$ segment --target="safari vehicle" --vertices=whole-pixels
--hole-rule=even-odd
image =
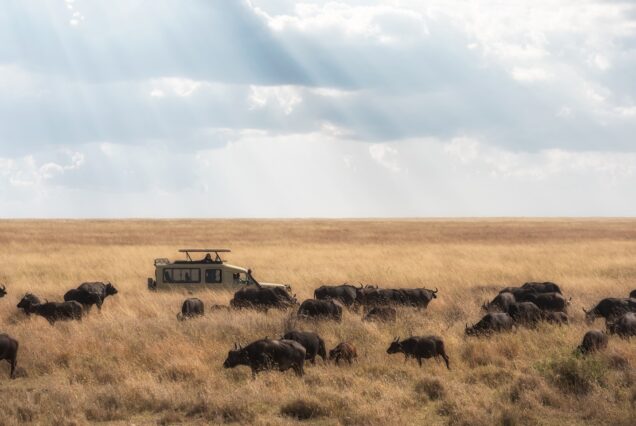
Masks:
[[[285,284],[265,283],[259,282],[254,279],[250,269],[228,264],[221,257],[219,253],[230,253],[231,249],[179,249],[179,253],[185,253],[186,259],[171,261],[166,258],[158,258],[154,260],[155,272],[154,278],[148,278],[148,288],[152,290],[182,288],[192,289],[199,288],[237,290],[241,287],[249,285],[255,285],[263,287],[279,287],[290,291],[291,287]],[[191,254],[204,255],[198,260],[192,258]]]

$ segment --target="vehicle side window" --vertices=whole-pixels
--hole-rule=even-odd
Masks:
[[[200,270],[193,268],[188,269],[184,268],[170,268],[164,270],[164,281],[170,283],[200,283],[201,279],[200,274]]]
[[[205,282],[208,283],[221,283],[222,281],[222,271],[219,269],[206,269],[205,274]]]

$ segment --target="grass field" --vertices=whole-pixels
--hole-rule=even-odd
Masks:
[[[6,283],[9,294],[0,300],[0,330],[20,340],[20,378],[8,381],[8,364],[0,362],[0,424],[31,422],[43,424],[83,424],[97,422],[148,424],[203,423],[288,424],[295,422],[293,415],[312,414],[305,423],[359,425],[390,424],[595,424],[636,425],[636,342],[611,337],[608,350],[583,359],[572,354],[586,330],[606,327],[600,319],[592,327],[585,324],[581,307],[589,307],[604,296],[626,297],[636,285],[636,220],[493,220],[282,221],[249,220],[187,221],[0,221],[0,283]],[[438,287],[438,296],[425,311],[401,310],[396,324],[367,324],[357,314],[346,312],[342,323],[297,322],[292,312],[215,312],[189,322],[178,322],[175,317],[186,294],[175,292],[149,293],[145,279],[152,275],[154,257],[178,257],[177,249],[186,246],[228,246],[234,251],[226,257],[231,263],[252,268],[257,280],[290,283],[300,299],[309,298],[320,284],[371,283],[386,287]],[[330,348],[344,339],[355,343],[361,358],[354,366],[307,365],[303,379],[291,373],[267,372],[252,380],[248,367],[225,370],[221,366],[234,341],[245,343],[266,336],[278,336],[291,326],[320,332]],[[572,301],[570,327],[545,326],[481,339],[464,337],[464,326],[481,318],[480,303],[496,294],[499,287],[546,280],[557,282]],[[107,300],[101,313],[94,309],[83,322],[48,324],[43,318],[25,316],[14,307],[23,294],[30,291],[50,300],[61,300],[64,292],[83,281],[111,280],[120,292]],[[444,337],[452,368],[448,372],[441,362],[429,359],[420,369],[415,361],[385,354],[394,336],[436,334]],[[207,304],[228,302],[231,294],[196,293]]]

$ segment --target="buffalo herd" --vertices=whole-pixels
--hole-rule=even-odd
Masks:
[[[300,302],[284,289],[257,285],[242,288],[235,293],[228,306],[212,305],[210,310],[253,309],[261,310],[298,308],[296,316],[303,320],[325,320],[342,321],[343,308],[356,313],[363,307],[362,321],[393,322],[398,318],[398,306],[426,309],[439,291],[423,288],[380,288],[376,286],[343,284],[331,286],[323,285],[314,291],[313,298]],[[484,336],[512,330],[517,327],[535,327],[541,322],[562,325],[569,324],[568,308],[572,299],[567,299],[558,285],[551,282],[528,282],[519,287],[507,287],[500,290],[490,302],[483,303],[484,316],[472,326],[465,326],[465,336]],[[325,341],[316,332],[292,330],[277,339],[266,338],[257,340],[244,347],[236,342],[223,365],[226,369],[242,365],[249,366],[254,378],[259,371],[275,369],[282,371],[291,369],[299,376],[303,376],[305,359],[315,364],[317,357],[338,363],[342,360],[350,364],[359,357],[353,342],[342,341],[327,353]],[[82,284],[66,293],[63,302],[42,301],[34,294],[26,293],[17,305],[25,314],[42,316],[51,324],[63,320],[81,320],[95,304],[100,311],[106,298],[119,293],[112,283],[91,282]],[[591,325],[596,318],[604,318],[607,331],[589,330],[575,352],[585,354],[607,348],[610,334],[626,338],[636,336],[636,289],[627,297],[604,298],[589,310],[584,309],[586,322]],[[386,352],[390,354],[401,353],[407,358],[415,358],[421,367],[423,359],[440,357],[450,370],[450,361],[442,338],[434,335],[424,336],[411,336],[402,340],[398,337],[391,342]],[[6,334],[0,334],[0,360],[7,360],[11,366],[10,377],[15,378],[19,342]],[[204,302],[197,298],[187,298],[176,318],[184,320],[205,315]],[[7,294],[6,285],[1,285],[0,298]]]

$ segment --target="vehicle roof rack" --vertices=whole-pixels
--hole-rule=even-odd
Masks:
[[[215,252],[219,253],[224,252],[231,252],[231,250],[226,248],[223,248],[219,249],[180,249],[177,251],[185,253],[190,252]]]
[[[216,249],[194,249],[179,249],[178,251],[186,254],[187,260],[186,262],[199,263],[223,263],[223,261],[218,253],[224,253],[231,252],[231,250],[226,248]],[[207,253],[206,258],[200,261],[196,261],[191,258],[190,253]],[[215,253],[215,259],[210,259],[209,253]],[[182,262],[177,261],[178,264]]]

